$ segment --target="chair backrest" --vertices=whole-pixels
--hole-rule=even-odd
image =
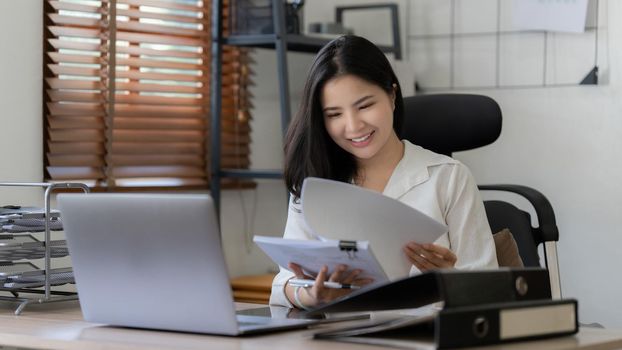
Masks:
[[[404,98],[405,119],[401,137],[430,150],[451,156],[453,152],[472,149],[487,145],[495,141],[500,135],[502,124],[502,113],[498,104],[491,97],[469,94],[435,94],[408,97]],[[511,185],[491,186],[480,186],[480,189],[515,192],[544,205],[545,209],[536,208],[540,227],[531,227],[531,218],[529,214],[509,203],[500,201],[484,201],[489,222],[493,233],[509,227],[518,246],[519,252],[525,266],[541,266],[536,246],[545,241],[558,239],[556,226],[553,233],[544,235],[540,229],[543,223],[547,225],[552,219],[553,227],[555,220],[550,203],[538,192],[525,186]]]
[[[491,98],[486,96],[469,94],[434,94],[430,95],[421,95],[404,98],[405,119],[400,137],[432,151],[450,156],[457,151],[468,150],[487,145],[495,141],[501,133],[502,115],[499,105]]]

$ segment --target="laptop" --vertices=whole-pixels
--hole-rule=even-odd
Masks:
[[[168,194],[60,194],[57,198],[73,267],[80,304],[85,320],[91,322],[130,327],[226,335],[231,336],[306,327],[319,320],[278,318],[249,315],[237,315],[222,248],[219,229],[212,200],[208,195]]]

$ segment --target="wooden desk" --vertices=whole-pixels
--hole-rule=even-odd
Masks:
[[[35,349],[122,349],[140,350],[145,349],[178,349],[273,350],[315,349],[319,350],[342,349],[381,349],[374,346],[311,340],[314,329],[276,333],[261,336],[243,337],[230,337],[118,328],[84,322],[77,302],[67,302],[33,306],[26,309],[22,315],[14,317],[10,303],[0,303],[0,346]],[[540,349],[551,350],[574,349],[622,349],[622,331],[618,331],[584,328],[578,335],[567,337],[486,347],[485,350],[525,350]],[[248,304],[240,304],[239,308],[249,308]],[[320,327],[331,327],[324,325]]]

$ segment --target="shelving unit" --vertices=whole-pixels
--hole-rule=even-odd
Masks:
[[[222,21],[223,9],[222,0],[212,0],[212,19],[211,70],[212,74],[211,85],[211,102],[210,155],[211,193],[218,213],[220,208],[221,178],[251,179],[282,179],[282,170],[269,170],[265,171],[232,169],[222,169],[220,155],[221,134],[221,111],[222,61],[223,45],[274,49],[276,53],[276,59],[280,99],[279,103],[282,134],[284,138],[290,120],[291,112],[288,76],[287,51],[315,53],[332,39],[287,33],[284,12],[284,0],[271,0],[274,34],[266,34],[232,35],[224,38]],[[393,24],[394,46],[379,46],[384,52],[393,53],[397,59],[401,59],[401,50],[397,20],[397,5],[392,4],[380,5],[337,7],[335,18],[340,21],[345,10],[364,10],[385,7],[391,10]]]
[[[53,221],[59,217],[58,213],[51,210],[51,196],[53,192],[62,189],[78,189],[87,193],[91,191],[85,184],[77,183],[0,183],[0,187],[37,187],[45,189],[44,196],[44,207],[41,213],[44,220],[44,240],[38,240],[35,235],[41,230],[34,229],[28,232],[16,233],[0,233],[0,291],[12,294],[12,296],[0,296],[0,300],[19,303],[14,314],[19,315],[26,306],[33,303],[39,304],[77,299],[77,293],[52,290],[53,286],[74,282],[71,268],[52,268],[52,258],[68,256],[68,252],[65,240],[52,240],[51,235]],[[42,270],[30,260],[44,259],[44,267]],[[21,294],[29,294],[42,295],[41,297],[23,296]]]

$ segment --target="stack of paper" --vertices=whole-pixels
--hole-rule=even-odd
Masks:
[[[316,237],[318,241],[288,240],[271,237],[256,237],[255,241],[280,266],[287,267],[288,261],[302,264],[310,273],[317,273],[322,264],[327,264],[331,270],[339,263],[347,265],[351,268],[364,268],[366,274],[373,275],[376,282],[398,279],[408,276],[411,266],[402,249],[407,242],[432,243],[447,231],[447,227],[414,208],[387,196],[346,183],[316,178],[307,178],[304,182],[302,192],[302,213],[305,221]],[[356,241],[359,261],[354,261],[352,255],[344,254],[339,247],[339,241]]]

